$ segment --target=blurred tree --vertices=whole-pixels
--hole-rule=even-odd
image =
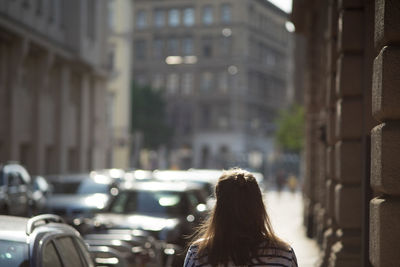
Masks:
[[[277,142],[285,151],[298,153],[302,150],[304,142],[304,109],[302,106],[295,104],[290,107],[289,109],[281,110],[278,117],[276,122],[277,128],[276,135],[275,137]]]
[[[141,86],[134,82],[132,86],[132,91],[131,95],[132,99],[131,104],[132,105],[131,110],[132,114],[131,119],[131,129],[133,134],[137,135],[139,132],[143,139],[142,140],[141,148],[150,149],[157,149],[162,145],[167,145],[171,137],[171,130],[167,125],[165,119],[166,110],[165,109],[166,106],[161,91],[153,89],[149,86]]]

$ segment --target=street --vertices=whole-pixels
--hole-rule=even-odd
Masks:
[[[288,191],[283,191],[279,194],[276,190],[272,191],[267,191],[265,194],[266,207],[273,227],[277,235],[292,246],[296,254],[298,262],[298,266],[305,267],[314,267],[318,259],[319,251],[317,244],[314,240],[310,239],[305,236],[305,232],[302,221],[302,197],[300,191],[293,194]]]

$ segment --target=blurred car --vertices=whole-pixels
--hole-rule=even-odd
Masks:
[[[32,213],[36,215],[37,214],[42,213],[45,209],[47,201],[47,197],[49,196],[51,187],[50,186],[46,179],[42,176],[34,176],[32,180],[32,198],[33,202],[32,207]]]
[[[201,186],[203,190],[202,191],[207,202],[208,207],[211,208],[214,203],[214,190],[216,182],[219,177],[220,176],[216,176],[214,172],[212,174],[208,172],[189,171],[181,170],[156,170],[152,173],[155,180],[166,182],[188,182],[195,183]]]
[[[154,245],[155,244],[151,238],[152,237],[146,236],[144,240],[142,236],[136,236],[130,231],[126,232],[122,232],[118,233],[108,232],[89,234],[85,235],[84,238],[88,244],[99,246],[99,245],[106,246],[111,246],[118,251],[125,255],[123,256],[128,263],[128,266],[135,267],[139,266],[158,267],[162,265],[162,255],[158,252],[159,248]]]
[[[93,214],[106,208],[114,196],[118,194],[119,183],[109,177],[102,175],[92,175],[88,174],[61,175],[48,177],[48,181],[50,182],[52,189],[52,193],[49,197],[46,206],[46,211],[49,213],[54,213],[64,217],[69,224],[76,218],[90,218]]]
[[[3,214],[19,216],[27,216],[31,215],[32,198],[31,177],[26,169],[21,165],[17,163],[8,163],[0,166],[0,214]]]
[[[38,266],[45,267],[71,266],[78,267],[93,267],[94,265],[86,245],[76,230],[64,223],[60,217],[55,215],[45,214],[34,217],[30,219],[26,218],[11,216],[0,216],[0,266],[15,267],[34,267]]]
[[[176,245],[172,248],[163,251],[167,254],[169,253],[181,255],[179,260],[174,260],[173,266],[182,266],[182,253],[186,244],[186,237],[193,233],[193,229],[201,223],[205,216],[207,211],[206,200],[201,185],[195,183],[183,182],[166,182],[151,181],[147,182],[136,182],[121,189],[120,193],[115,197],[106,213],[99,213],[93,219],[93,224],[108,229],[138,229],[150,232],[156,238],[163,241],[167,244]]]
[[[90,246],[89,249],[91,255],[96,267],[128,267],[128,263],[127,260],[123,254],[117,250],[113,248],[106,246],[96,245],[98,246]]]

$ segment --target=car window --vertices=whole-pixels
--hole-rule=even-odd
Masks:
[[[82,181],[78,188],[77,193],[80,194],[86,194],[105,193],[109,193],[109,188],[108,184],[104,183],[99,183],[95,181],[92,179],[86,179]]]
[[[3,186],[4,185],[4,181],[5,175],[3,170],[0,170],[0,186]]]
[[[62,237],[57,239],[57,246],[59,247],[59,251],[64,263],[65,263],[65,267],[75,267],[84,266],[81,259],[79,252],[73,241],[71,237]]]
[[[18,184],[18,179],[17,175],[13,172],[10,172],[8,175],[8,185],[9,187],[13,187],[18,186],[19,182]]]
[[[187,209],[183,196],[182,192],[166,191],[146,191],[142,191],[122,192],[113,203],[111,206],[111,212],[122,213],[135,213],[147,215],[160,216],[167,216],[171,215],[175,216],[185,214]]]
[[[0,266],[18,267],[22,267],[29,266],[28,257],[28,247],[27,243],[4,240],[0,240]]]
[[[54,195],[55,194],[74,194],[76,193],[80,183],[78,182],[71,182],[53,181],[55,182],[51,182]]]
[[[189,191],[187,194],[190,204],[191,209],[194,209],[199,203],[200,205],[200,202],[194,191]]]
[[[43,267],[62,267],[59,256],[53,243],[54,242],[48,242],[45,247],[42,254],[43,260]]]
[[[19,185],[26,185],[26,183],[21,174],[20,173],[16,173],[17,179],[18,186]]]

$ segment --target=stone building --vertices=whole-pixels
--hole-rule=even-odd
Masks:
[[[197,1],[179,0],[157,1],[135,0],[134,75],[137,82],[144,84],[151,84],[153,88],[163,88],[167,104],[167,120],[174,130],[173,147],[170,158],[180,167],[220,168],[235,165],[246,167],[262,168],[268,155],[273,149],[272,134],[274,130],[274,119],[278,109],[285,105],[287,89],[290,82],[288,72],[289,34],[286,29],[287,14],[265,0],[248,0],[244,1],[224,0],[211,0]]]
[[[107,62],[110,73],[109,80],[107,86],[108,90],[107,101],[107,110],[110,133],[111,143],[112,148],[109,155],[110,163],[112,167],[125,169],[131,167],[130,156],[131,158],[131,140],[130,129],[131,99],[130,94],[132,78],[131,70],[132,60],[132,45],[133,23],[132,16],[133,0],[110,0],[108,3],[109,14],[108,25],[109,32],[108,43],[108,51]]]
[[[400,166],[397,161],[400,154],[400,105],[399,84],[400,70],[399,66],[400,54],[400,0],[325,0],[321,1],[303,0],[294,0],[292,19],[295,25],[297,34],[303,35],[306,41],[305,79],[304,79],[306,115],[306,171],[304,187],[305,208],[304,216],[308,235],[318,240],[323,251],[319,266],[375,266],[398,266],[400,262],[398,243],[400,239]]]
[[[86,171],[96,168],[104,168],[106,164],[106,156],[108,151],[105,107],[107,74],[104,67],[106,46],[105,20],[107,10],[104,1],[88,0],[46,1],[5,0],[0,2],[0,161],[17,160],[26,166],[32,174],[42,174]]]

